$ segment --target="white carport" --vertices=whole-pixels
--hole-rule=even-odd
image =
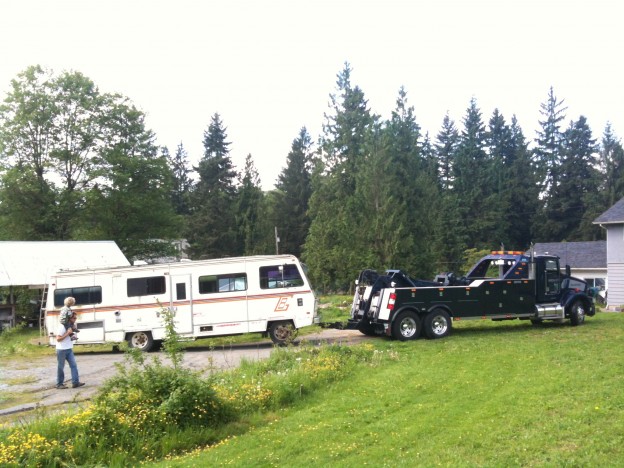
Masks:
[[[129,262],[114,241],[0,241],[0,286],[9,287],[10,291],[8,303],[0,306],[0,326],[5,323],[12,327],[15,323],[15,307],[13,293],[13,286],[23,286],[35,289],[45,289],[51,275],[60,270],[87,269],[105,267],[130,266]]]

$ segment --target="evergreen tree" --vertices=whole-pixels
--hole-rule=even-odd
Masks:
[[[259,243],[258,225],[260,208],[263,196],[259,174],[254,164],[251,154],[248,154],[245,160],[245,165],[238,193],[237,202],[238,207],[236,216],[238,229],[239,230],[238,237],[242,244],[241,249],[243,255],[252,255],[264,253]]]
[[[438,162],[434,145],[432,144],[428,131],[424,136],[422,143],[419,144],[420,150],[420,156],[424,163],[426,173],[429,179],[436,181],[438,192],[440,188],[438,174]]]
[[[510,128],[507,124],[503,115],[496,108],[489,121],[486,133],[486,149],[489,159],[489,168],[490,172],[485,180],[489,185],[489,189],[485,195],[485,204],[487,208],[484,214],[489,229],[484,233],[486,236],[485,243],[491,246],[503,244],[510,245],[510,239],[508,235],[508,225],[504,221],[511,208],[510,201],[510,181],[514,176],[511,172],[515,155]]]
[[[465,226],[468,243],[462,250],[468,247],[485,248],[490,247],[488,232],[493,228],[490,213],[491,208],[486,201],[491,193],[492,171],[492,164],[485,150],[486,142],[486,131],[475,99],[473,97],[467,110],[457,152],[457,156],[453,165],[454,182],[453,191],[460,203],[459,208],[461,215],[457,222]]]
[[[549,90],[547,101],[540,105],[540,112],[543,117],[539,122],[541,129],[537,133],[538,137],[536,140],[537,145],[534,151],[534,163],[536,172],[540,178],[541,197],[546,205],[558,184],[559,167],[561,163],[561,143],[563,138],[563,134],[561,128],[561,124],[565,117],[565,112],[567,108],[563,106],[563,100],[559,101],[555,95],[552,86]]]
[[[605,209],[612,206],[624,196],[624,150],[620,140],[614,134],[609,122],[605,128],[601,142],[600,153],[600,160],[602,171],[604,175],[604,181],[603,190],[605,195],[603,203]]]
[[[336,174],[342,174],[344,194],[348,196],[353,194],[355,187],[354,177],[365,156],[365,135],[376,119],[371,114],[363,92],[359,87],[351,85],[351,66],[346,62],[343,70],[338,75],[337,84],[338,92],[330,95],[330,107],[332,112],[325,115],[325,120],[321,142],[327,169]]]
[[[539,182],[540,192],[540,208],[534,220],[533,232],[535,241],[553,241],[550,237],[553,233],[548,218],[548,212],[553,207],[549,207],[556,186],[558,182],[558,175],[560,171],[561,157],[561,149],[563,138],[563,132],[560,125],[564,119],[567,108],[563,106],[563,100],[558,100],[552,87],[550,87],[546,102],[540,105],[540,112],[543,118],[539,122],[541,129],[537,131],[536,146],[533,151],[533,167]]]
[[[581,225],[584,214],[588,208],[592,207],[595,214],[592,219],[599,215],[603,210],[596,210],[594,203],[594,196],[598,191],[598,178],[596,170],[597,163],[596,150],[596,142],[593,138],[585,117],[581,116],[577,122],[571,122],[563,137],[561,156],[561,162],[557,184],[553,189],[552,195],[546,209],[547,222],[545,226],[545,233],[551,241],[580,240],[589,235],[592,229]]]
[[[362,227],[366,219],[366,214],[360,208],[361,201],[356,198],[356,177],[361,167],[366,164],[367,152],[365,147],[368,134],[376,120],[371,114],[361,89],[350,84],[351,67],[346,63],[337,80],[338,92],[330,96],[331,113],[325,115],[324,133],[321,139],[321,158],[318,162],[313,180],[313,193],[310,199],[310,216],[312,220],[303,256],[310,269],[313,281],[325,288],[338,289],[345,289],[352,279],[353,273],[368,260],[361,255],[369,249],[364,243]]]
[[[381,158],[381,174],[371,179],[368,187],[364,186],[364,193],[373,191],[375,186],[381,187],[383,203],[377,206],[387,206],[385,212],[380,209],[377,224],[381,229],[376,244],[382,245],[382,239],[393,247],[384,251],[377,264],[387,268],[402,268],[414,275],[429,277],[433,275],[432,263],[433,245],[427,240],[432,237],[437,209],[438,192],[437,179],[430,154],[424,154],[422,150],[427,150],[427,139],[424,145],[420,144],[421,134],[414,113],[414,108],[408,105],[406,91],[401,87],[396,102],[396,107],[382,132],[383,140],[377,153]]]
[[[447,112],[443,120],[442,127],[437,136],[435,146],[439,168],[438,170],[440,185],[443,191],[446,191],[453,188],[453,163],[459,142],[459,134]]]
[[[189,215],[189,199],[192,186],[192,182],[189,176],[191,170],[189,169],[188,154],[181,142],[177,147],[174,157],[170,156],[169,151],[164,147],[164,154],[168,161],[170,169],[173,175],[173,183],[171,197],[173,206],[176,213],[180,215]]]
[[[199,180],[194,186],[191,198],[191,206],[187,236],[190,246],[189,250],[192,258],[217,258],[240,255],[240,250],[237,237],[238,231],[236,224],[236,190],[235,183],[237,175],[229,153],[229,144],[225,128],[218,113],[214,113],[207,130],[204,134],[204,156],[195,169],[199,176]]]
[[[276,185],[278,198],[277,203],[277,211],[279,215],[276,226],[280,240],[280,252],[290,253],[298,257],[301,255],[310,224],[308,213],[309,200],[312,192],[311,177],[312,151],[312,140],[307,130],[304,126],[300,131],[297,138],[292,142],[291,149],[287,157],[286,167],[280,172]]]
[[[507,232],[505,243],[509,248],[521,250],[529,248],[533,238],[533,225],[539,209],[539,188],[538,181],[531,162],[532,156],[522,130],[514,115],[510,128],[510,136],[511,152],[505,162],[507,191],[507,211],[504,217]]]

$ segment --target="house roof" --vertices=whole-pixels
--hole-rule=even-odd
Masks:
[[[621,223],[624,224],[624,198],[622,198],[606,211],[594,220],[592,224],[617,224]]]
[[[607,269],[607,246],[606,241],[589,241],[587,242],[572,242],[550,243],[536,243],[534,247],[536,254],[548,254],[560,256],[560,263],[576,269],[583,268],[596,268]]]
[[[114,241],[50,241],[38,242],[16,241],[0,241],[0,286],[42,286],[47,284],[50,276],[57,271],[67,269],[79,269],[118,266],[129,266],[130,264]]]

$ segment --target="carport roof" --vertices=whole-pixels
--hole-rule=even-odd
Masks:
[[[123,266],[129,266],[130,264],[114,241],[44,241],[40,242],[20,241],[0,241],[0,286],[27,286],[40,287],[47,284],[51,275],[60,270]]]

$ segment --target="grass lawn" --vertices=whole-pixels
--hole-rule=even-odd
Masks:
[[[624,395],[622,391],[624,368],[624,314],[600,313],[579,327],[571,327],[569,323],[534,326],[527,322],[502,322],[478,321],[457,323],[450,337],[434,341],[422,339],[404,343],[377,337],[364,346],[374,346],[382,358],[377,365],[363,364],[355,373],[281,412],[262,415],[243,433],[191,456],[168,461],[160,466],[303,466],[311,464],[322,466],[609,466],[621,464],[624,457]]]

